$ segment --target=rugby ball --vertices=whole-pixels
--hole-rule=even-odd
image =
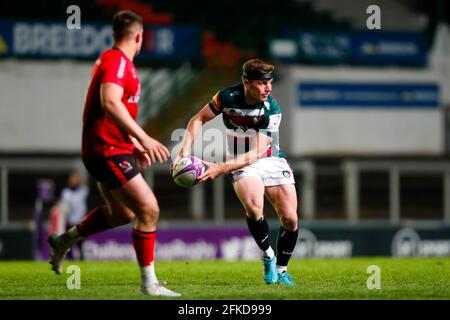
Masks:
[[[188,156],[180,159],[176,164],[172,172],[172,178],[176,184],[182,187],[191,187],[195,185],[198,181],[198,177],[202,175],[205,170],[205,166],[202,161],[202,160],[194,156]]]

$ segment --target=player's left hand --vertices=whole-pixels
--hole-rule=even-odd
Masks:
[[[171,161],[170,170],[170,175],[172,175],[173,169],[174,171],[176,165],[180,159],[184,157],[184,156],[181,152],[180,150],[180,153],[176,155],[172,162]]]
[[[203,161],[204,165],[208,168],[207,169],[202,175],[198,177],[198,182],[201,183],[206,181],[210,179],[213,180],[224,173],[223,166],[220,164],[213,163],[205,161]]]

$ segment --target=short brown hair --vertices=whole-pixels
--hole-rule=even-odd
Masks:
[[[267,63],[262,60],[258,59],[251,59],[244,63],[242,69],[243,67],[243,72],[242,76],[243,78],[251,80],[255,79],[255,76],[261,75],[265,75],[270,76],[273,71],[275,67],[272,65]]]
[[[115,41],[121,40],[130,36],[133,34],[135,24],[140,24],[138,25],[143,26],[143,21],[142,17],[135,13],[131,11],[124,10],[116,13],[113,17],[112,25],[113,31],[113,37]]]

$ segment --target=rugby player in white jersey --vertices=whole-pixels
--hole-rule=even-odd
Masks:
[[[222,114],[227,133],[227,161],[222,163],[213,163],[205,162],[208,168],[199,178],[199,182],[204,182],[229,172],[237,196],[245,209],[248,228],[261,251],[264,268],[264,279],[267,284],[281,284],[291,286],[296,285],[287,270],[288,264],[297,242],[298,233],[297,194],[292,170],[287,162],[285,154],[279,148],[279,129],[282,113],[279,105],[271,95],[274,66],[258,59],[252,59],[243,64],[242,83],[221,90],[214,95],[211,101],[207,104],[195,115],[189,121],[180,151],[172,163],[172,168],[180,158],[189,155],[191,147],[203,124]],[[281,224],[276,245],[276,255],[271,245],[268,223],[263,211],[265,195],[276,211]]]

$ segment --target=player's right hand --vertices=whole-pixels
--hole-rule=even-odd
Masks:
[[[154,162],[158,161],[161,163],[165,162],[168,158],[169,158],[170,154],[169,150],[161,143],[155,139],[154,139],[149,136],[147,136],[145,140],[140,141],[141,144],[147,152],[149,156],[152,163],[156,163]]]

